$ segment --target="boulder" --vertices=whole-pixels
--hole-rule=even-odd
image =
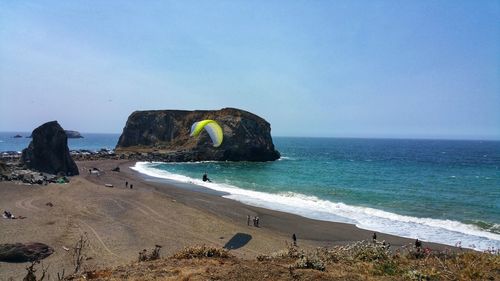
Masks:
[[[148,155],[141,158],[155,156],[151,159],[166,161],[206,161],[210,160],[221,161],[272,161],[277,159],[281,156],[275,148],[270,134],[271,130],[270,124],[262,118],[249,112],[233,108],[225,108],[220,110],[210,111],[157,110],[153,111],[135,111],[129,117],[121,135],[115,150],[117,154],[124,153],[130,155]],[[199,137],[190,137],[190,129],[193,123],[205,119],[213,119],[223,128],[224,139],[220,147],[213,147],[210,138],[206,132],[202,132]]]
[[[51,174],[78,175],[78,169],[69,152],[67,141],[67,136],[65,132],[58,123],[56,120],[51,122],[48,122],[35,129],[32,133],[32,140],[27,148],[22,151],[21,161],[27,168]]]
[[[53,253],[53,249],[49,246],[45,244],[41,243],[17,243],[13,244],[0,244],[0,262],[9,262],[16,263],[29,262],[43,259],[47,257]]]

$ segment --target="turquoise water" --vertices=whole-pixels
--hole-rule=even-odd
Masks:
[[[200,184],[229,193],[228,197],[245,203],[289,212],[317,219],[352,223],[364,228],[414,238],[454,245],[458,242],[467,247],[481,249],[500,247],[500,142],[490,141],[401,140],[375,139],[282,138],[274,138],[275,145],[282,155],[280,161],[261,163],[240,162],[166,163],[141,163],[136,167],[139,171],[155,176]],[[207,184],[199,180],[205,171],[214,183]]]

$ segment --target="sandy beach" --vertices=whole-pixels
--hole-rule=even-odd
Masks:
[[[55,253],[42,261],[49,266],[49,272],[53,277],[64,268],[71,269],[69,254],[63,247],[71,247],[81,235],[88,235],[90,246],[87,254],[90,258],[84,263],[87,269],[121,265],[137,260],[139,251],[154,248],[155,244],[162,245],[161,256],[168,256],[186,246],[204,244],[232,248],[231,253],[243,259],[253,259],[259,254],[267,254],[284,248],[286,242],[290,242],[293,232],[297,235],[299,247],[309,249],[317,247],[344,244],[354,241],[371,239],[372,232],[360,229],[353,225],[313,220],[290,214],[250,206],[222,197],[218,194],[202,188],[161,182],[140,174],[130,169],[136,163],[123,160],[78,161],[80,176],[72,177],[70,184],[29,185],[21,185],[10,182],[0,182],[0,208],[27,218],[14,220],[0,219],[0,243],[41,242],[54,247]],[[11,276],[16,281],[24,276],[26,264],[2,263],[0,265],[0,279],[5,280]],[[384,240],[395,247],[413,243],[412,239],[378,233],[378,241]],[[247,226],[247,215],[260,217],[260,227]],[[97,168],[102,171],[100,176],[88,173],[90,168]],[[427,247],[440,248],[446,247],[438,244],[424,243]],[[125,188],[125,181],[133,185],[133,189]],[[121,167],[119,172],[110,171],[117,166]],[[111,184],[112,188],[104,185]]]

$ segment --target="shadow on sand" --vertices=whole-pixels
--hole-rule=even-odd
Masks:
[[[242,247],[246,245],[252,238],[252,236],[248,234],[242,233],[237,233],[225,244],[223,248],[231,250],[237,249]]]

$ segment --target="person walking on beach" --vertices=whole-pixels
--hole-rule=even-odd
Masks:
[[[296,246],[297,246],[297,238],[295,233],[293,233],[292,237],[293,241],[293,245]]]
[[[259,217],[257,216],[255,220],[256,224],[256,227],[259,227]]]
[[[372,238],[373,238],[373,242],[376,242],[377,238],[377,235],[374,231]]]
[[[125,186],[126,184],[126,189],[128,186],[128,181],[126,181]]]
[[[133,189],[133,184],[130,184],[130,189]]]
[[[251,225],[250,224],[250,217],[251,216],[247,215],[247,226]]]

